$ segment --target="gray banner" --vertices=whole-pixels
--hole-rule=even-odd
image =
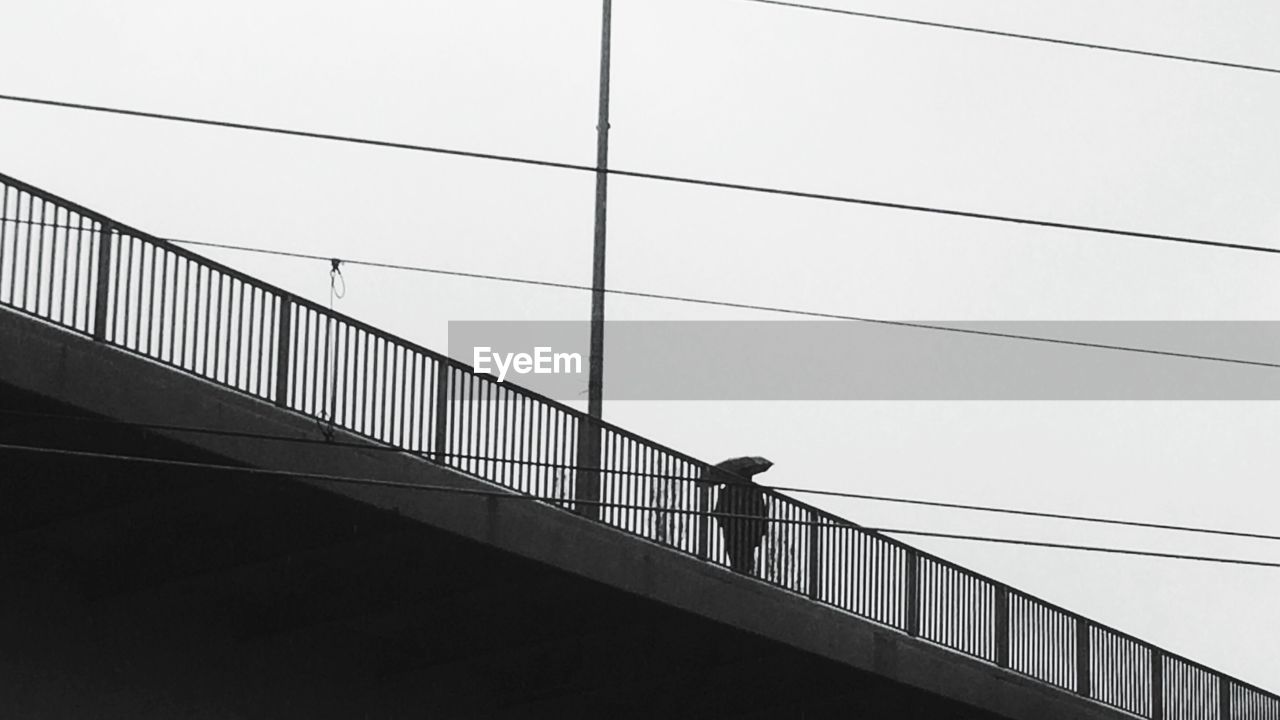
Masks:
[[[728,322],[620,321],[605,324],[605,398],[611,400],[1280,400],[1280,323],[1259,321],[924,322],[935,329],[863,322]],[[587,322],[449,322],[450,356],[511,383],[563,400],[585,399],[589,328]],[[1035,342],[1008,336],[1044,338]]]

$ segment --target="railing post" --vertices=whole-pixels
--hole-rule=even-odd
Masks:
[[[1091,697],[1091,639],[1089,621],[1082,617],[1077,617],[1075,622],[1076,628],[1076,665],[1077,693],[1086,697]]]
[[[1219,675],[1218,679],[1219,695],[1219,720],[1232,720],[1232,686],[1231,679],[1224,675]]]
[[[434,412],[435,420],[433,448],[435,461],[443,464],[447,462],[449,392],[452,369],[448,362],[437,361],[438,371],[434,391]]]
[[[591,519],[598,519],[600,515],[601,482],[600,478],[601,458],[601,426],[596,418],[584,415],[578,418],[578,430],[574,494],[576,513]]]
[[[279,298],[279,317],[277,339],[275,405],[287,408],[289,400],[289,384],[292,343],[292,335],[291,331],[293,302],[291,296],[283,295]]]
[[[95,308],[93,334],[94,340],[103,341],[107,340],[108,310],[110,295],[110,273],[113,251],[113,225],[107,221],[102,221],[99,226],[98,239],[98,255],[95,300]]]
[[[808,510],[808,516],[809,520],[808,535],[809,552],[808,561],[808,596],[812,599],[819,599],[821,592],[821,548],[820,519],[818,513],[813,510]]]
[[[918,636],[920,632],[920,558],[919,551],[914,549],[907,550],[906,576],[905,580],[906,626],[907,633],[912,636]]]
[[[1008,586],[1000,584],[995,586],[994,606],[995,654],[995,662],[999,667],[1008,668],[1010,664],[1010,593]]]
[[[1151,654],[1152,720],[1164,720],[1163,665],[1163,654],[1159,649],[1152,647]]]
[[[711,486],[708,482],[696,481],[697,493],[697,539],[696,556],[704,560],[710,560],[712,516]]]

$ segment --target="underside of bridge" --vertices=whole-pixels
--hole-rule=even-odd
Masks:
[[[742,631],[292,480],[216,470],[0,450],[0,578],[0,701],[7,717],[232,718],[285,717],[752,717],[985,718],[991,715]],[[78,409],[7,386],[0,391],[0,409],[25,415],[0,415],[0,442],[223,464],[233,461],[138,428],[44,416],[84,414]]]
[[[1012,720],[1112,720],[1127,716],[1076,695],[858,617],[799,594],[486,482],[480,478],[338,428],[326,429],[314,418],[26,315],[0,310],[0,717],[43,718],[567,718],[1008,718]]]

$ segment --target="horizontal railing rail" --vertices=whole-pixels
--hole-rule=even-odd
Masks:
[[[1280,720],[1280,697],[780,493],[752,486],[726,485],[711,465],[535,393],[475,372],[471,367],[5,175],[0,175],[0,304],[315,418],[321,433],[343,430],[402,449],[714,563],[718,563],[944,648],[1151,720]]]

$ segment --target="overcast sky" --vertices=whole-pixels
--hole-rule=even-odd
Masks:
[[[1280,247],[1280,76],[718,0],[615,0],[612,163],[616,167]],[[593,0],[200,3],[44,0],[3,9],[2,92],[590,164],[594,162],[600,2]],[[615,178],[611,183],[608,278],[614,287],[905,320],[1277,320],[1279,260],[1263,255]],[[591,282],[592,175],[0,103],[0,170],[159,235],[578,283]],[[607,418],[705,460],[757,453],[776,461],[767,482],[1277,533],[1280,418],[1275,403],[934,402],[760,403],[627,402],[606,405]],[[922,547],[1271,690],[1279,691],[1280,571],[923,540]],[[827,0],[832,6],[1280,67],[1280,6],[1259,0],[1124,0]],[[347,267],[348,293],[337,308],[426,345],[443,348],[448,320],[585,319],[590,299],[582,293]],[[858,522],[1280,560],[1280,545],[1180,537],[824,500],[819,502]],[[327,264],[212,251],[210,256],[327,303]],[[769,319],[757,313],[612,297],[610,319]]]

